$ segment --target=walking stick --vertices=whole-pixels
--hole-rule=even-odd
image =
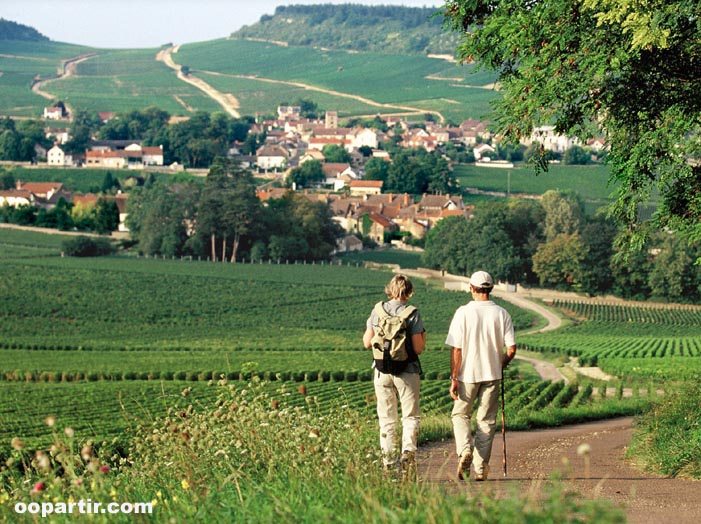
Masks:
[[[504,376],[502,376],[501,385],[501,400],[502,408],[501,421],[502,429],[503,451],[503,474],[505,478],[507,475],[507,463],[506,440],[505,412],[505,397]]]

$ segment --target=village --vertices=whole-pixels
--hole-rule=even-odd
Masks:
[[[364,179],[364,165],[373,158],[392,163],[391,154],[380,146],[392,138],[403,149],[442,152],[447,144],[468,152],[476,164],[497,169],[513,167],[513,163],[497,159],[495,146],[498,140],[489,130],[489,121],[465,120],[458,126],[445,126],[428,119],[419,126],[403,117],[385,117],[383,128],[362,126],[341,127],[337,111],[326,111],[323,118],[303,118],[300,105],[277,107],[277,118],[252,123],[249,132],[266,137],[254,155],[245,155],[239,142],[232,143],[227,155],[243,167],[252,170],[258,178],[266,181],[257,188],[257,196],[262,202],[284,196],[288,191],[299,191],[311,200],[328,204],[335,220],[347,234],[338,245],[339,252],[361,250],[363,237],[381,246],[391,238],[423,239],[431,228],[444,217],[459,215],[469,217],[473,207],[464,203],[458,194],[400,194],[383,191],[383,181]],[[176,162],[165,166],[163,146],[145,146],[138,140],[93,140],[83,155],[67,155],[62,147],[70,137],[70,128],[47,128],[47,136],[55,142],[53,148],[37,154],[52,168],[78,167],[139,172],[180,172],[185,168]],[[15,188],[0,191],[0,206],[33,206],[50,211],[62,198],[76,206],[89,207],[104,199],[116,202],[119,212],[119,224],[116,234],[128,235],[126,222],[128,193],[120,191],[113,195],[74,194],[57,182],[23,182],[17,179]],[[285,182],[290,173],[310,160],[320,162],[325,179],[313,187],[300,188]],[[536,140],[547,150],[561,153],[578,143],[575,139],[555,134],[553,127],[536,128],[527,145]],[[44,109],[44,120],[70,121],[64,107],[60,104]],[[331,145],[348,153],[349,162],[327,162],[323,151]],[[593,150],[600,150],[606,146],[600,139],[586,144]],[[104,123],[116,117],[114,113],[98,114]],[[191,173],[205,175],[207,170],[187,170]]]

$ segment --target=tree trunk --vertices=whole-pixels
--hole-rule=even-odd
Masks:
[[[224,235],[222,243],[222,254],[221,256],[223,264],[225,261],[226,263],[226,253],[227,239],[226,235]]]
[[[216,262],[216,237],[215,233],[211,233],[211,254],[212,262]]]
[[[231,262],[234,263],[236,262],[236,257],[237,251],[239,246],[240,236],[237,232],[234,237],[234,240],[232,244],[232,247]]]

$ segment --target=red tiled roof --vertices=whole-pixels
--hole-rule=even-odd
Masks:
[[[350,187],[361,187],[378,188],[382,188],[383,181],[379,180],[355,180],[350,183]]]

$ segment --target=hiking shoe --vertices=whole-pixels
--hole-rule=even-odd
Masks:
[[[488,477],[489,468],[486,464],[482,473],[477,473],[475,477],[476,482],[477,481],[486,481]]]
[[[471,450],[466,450],[460,457],[458,462],[457,471],[457,476],[459,480],[465,480],[465,477],[469,478],[469,472],[472,462],[473,455]]]
[[[416,452],[412,451],[404,451],[401,456],[399,461],[403,480],[408,480],[414,477],[416,472]]]

